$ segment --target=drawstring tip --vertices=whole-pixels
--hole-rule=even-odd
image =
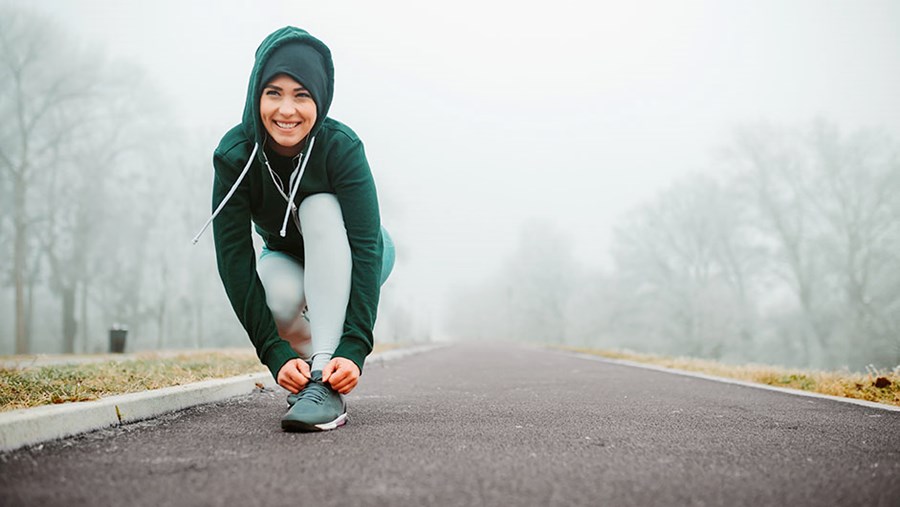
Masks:
[[[205,224],[203,228],[198,234],[194,236],[190,243],[195,246],[198,242],[200,238],[205,231],[209,224]]]
[[[286,228],[282,228],[280,231],[280,235],[281,237],[285,237],[286,235]]]
[[[251,166],[258,149],[258,143],[256,143],[253,148],[245,166],[228,192],[215,209],[212,214],[192,241],[193,245],[197,244],[201,236],[219,214],[229,200],[235,192],[247,173]]]

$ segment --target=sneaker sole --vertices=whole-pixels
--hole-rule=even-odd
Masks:
[[[343,413],[334,420],[330,422],[315,424],[310,424],[299,421],[285,420],[281,420],[281,426],[283,430],[291,432],[313,432],[333,430],[346,424],[348,420],[348,416],[347,413]]]

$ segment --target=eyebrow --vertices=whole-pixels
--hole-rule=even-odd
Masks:
[[[270,88],[274,89],[278,91],[282,91],[284,90],[280,87],[276,85],[272,84],[268,84],[264,87],[266,88]],[[295,92],[302,91],[308,91],[305,87],[301,86],[293,89]]]

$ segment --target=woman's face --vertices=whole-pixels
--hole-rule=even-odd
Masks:
[[[300,151],[300,144],[309,133],[316,122],[317,114],[316,105],[308,91],[299,83],[287,75],[280,74],[264,86],[260,100],[260,114],[262,122],[269,135],[269,146],[277,153],[283,156],[296,156]]]

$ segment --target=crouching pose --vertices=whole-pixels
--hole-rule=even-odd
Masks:
[[[280,385],[289,391],[289,411],[282,417],[282,428],[288,431],[317,431],[338,428],[348,421],[344,396],[355,388],[373,344],[373,330],[381,286],[393,267],[393,244],[381,225],[375,185],[360,139],[349,127],[327,116],[334,90],[334,72],[330,49],[304,30],[287,26],[269,35],[257,49],[241,123],[226,133],[214,152],[213,225],[218,269],[228,297],[259,356]],[[250,221],[265,243],[258,261],[251,238]]]

